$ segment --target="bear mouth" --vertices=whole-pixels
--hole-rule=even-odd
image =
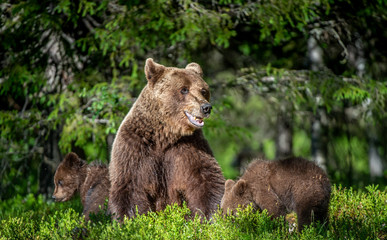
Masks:
[[[55,198],[54,201],[57,202],[64,202],[69,200],[71,198],[69,197],[64,197],[60,198]]]
[[[67,199],[64,198],[55,198],[55,202],[63,202]]]
[[[191,114],[186,111],[184,111],[184,112],[191,124],[193,124],[195,126],[200,128],[204,126],[204,121],[202,117],[195,116]]]

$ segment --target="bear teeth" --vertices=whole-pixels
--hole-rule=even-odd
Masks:
[[[185,114],[190,122],[197,127],[203,127],[204,125],[203,118],[198,117],[191,114],[186,111],[185,110]]]

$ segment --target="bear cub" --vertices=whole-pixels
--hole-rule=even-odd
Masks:
[[[96,164],[92,163],[88,165],[86,161],[80,159],[77,154],[71,152],[65,156],[64,160],[59,164],[54,177],[55,188],[53,196],[53,199],[58,202],[62,202],[70,200],[75,194],[79,192],[84,209],[83,212],[86,222],[90,220],[90,214],[92,213],[97,214],[100,210],[100,205],[103,210],[106,198],[108,198],[110,185],[108,169],[106,165]]]
[[[331,189],[330,182],[324,170],[312,162],[302,158],[291,157],[282,160],[274,161],[255,160],[248,167],[242,177],[236,183],[232,180],[227,180],[225,184],[225,192],[221,202],[221,208],[224,213],[229,209],[233,214],[238,206],[245,207],[252,202],[253,209],[260,210],[267,210],[269,215],[273,217],[284,216],[292,210],[297,214],[299,231],[309,224],[313,221],[319,221],[323,223],[327,221],[328,213],[328,207],[330,199]]]

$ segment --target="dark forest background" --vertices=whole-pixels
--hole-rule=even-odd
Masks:
[[[66,0],[58,1],[0,1],[0,200],[29,193],[51,195],[53,191],[53,177],[56,167],[66,153],[73,151],[88,161],[109,162],[109,150],[119,125],[146,82],[143,71],[145,59],[149,57],[166,66],[184,67],[188,62],[197,62],[202,66],[206,80],[211,86],[214,111],[203,130],[227,178],[236,178],[248,161],[255,157],[273,159],[291,155],[302,156],[316,162],[327,171],[333,183],[360,188],[372,183],[387,185],[387,131],[386,119],[387,87],[387,2],[383,0],[372,1],[322,0],[276,0],[266,1],[198,0],[110,1]]]

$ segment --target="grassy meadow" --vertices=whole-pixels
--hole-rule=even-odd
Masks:
[[[186,207],[168,206],[163,212],[154,212],[131,219],[125,219],[123,225],[111,220],[104,212],[92,217],[93,222],[85,223],[82,214],[82,208],[79,198],[63,203],[56,203],[47,201],[40,196],[29,195],[25,197],[17,197],[0,203],[0,239],[387,239],[387,198],[386,189],[380,189],[376,186],[369,186],[362,190],[349,189],[334,185],[332,189],[329,218],[329,223],[324,224],[316,223],[306,228],[300,233],[296,231],[290,231],[288,222],[281,218],[273,220],[268,217],[266,211],[253,213],[250,208],[238,212],[237,216],[224,216],[218,211],[211,220],[204,220],[199,217],[186,220],[191,211]],[[296,216],[290,213],[286,218],[292,222]]]

